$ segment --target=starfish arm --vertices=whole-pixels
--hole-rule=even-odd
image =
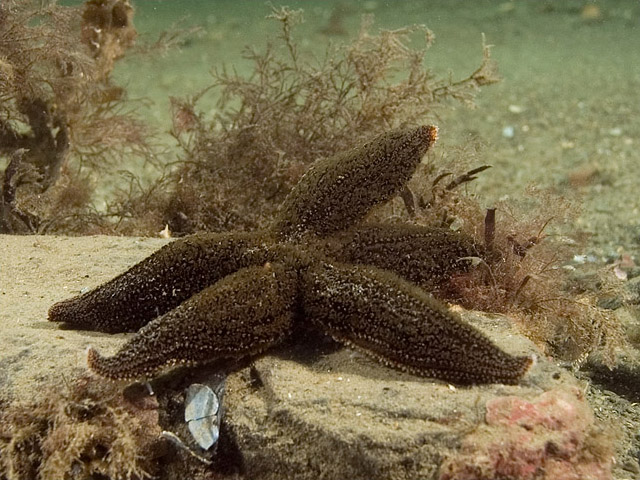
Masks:
[[[320,248],[331,258],[343,263],[369,265],[382,269],[389,270],[430,292],[446,296],[448,284],[453,276],[467,272],[471,262],[462,259],[470,257],[480,257],[484,255],[483,248],[466,235],[444,228],[402,224],[370,224],[357,226],[324,239]]]
[[[245,268],[198,293],[178,307],[146,325],[112,357],[102,357],[93,349],[88,350],[88,367],[100,376],[115,380],[131,379],[151,376],[161,368],[178,364],[189,364],[225,358],[238,358],[259,353],[280,341],[291,331],[294,299],[296,291],[296,275],[281,265],[268,263],[263,266]]]
[[[347,228],[362,219],[373,206],[389,199],[400,191],[413,174],[425,153],[437,139],[437,126],[422,126],[417,128],[396,130],[382,135],[363,146],[341,154],[315,162],[304,175],[285,200],[273,227],[274,231],[285,238],[295,238],[309,232],[323,236]]]
[[[227,275],[249,265],[263,264],[267,259],[268,239],[263,233],[247,234],[197,234],[172,242],[112,280],[82,295],[56,303],[50,308],[48,316],[50,321],[67,323],[76,327],[108,332],[118,332],[135,331],[153,319],[171,310],[196,293]]]
[[[339,341],[359,348],[389,365],[412,373],[462,384],[485,383],[498,383],[515,384],[526,373],[533,361],[531,357],[510,355],[499,348],[484,335],[416,286],[410,284],[394,274],[370,267],[325,264],[313,267],[303,274],[304,282],[302,292],[304,313],[315,325]]]

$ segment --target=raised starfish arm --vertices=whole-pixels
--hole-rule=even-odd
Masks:
[[[471,263],[467,259],[471,257],[480,257],[484,255],[482,246],[473,241],[469,236],[445,228],[403,224],[364,224],[322,239],[321,247],[327,256],[342,263],[353,263],[363,265],[369,265],[382,269],[389,270],[409,281],[418,285],[430,292],[438,291],[442,295],[446,295],[448,283],[453,275],[467,272]]]
[[[437,126],[422,126],[417,128],[396,130],[382,135],[361,147],[315,162],[303,176],[285,200],[273,225],[274,231],[285,238],[295,238],[309,232],[323,236],[350,227],[365,216],[373,206],[389,199],[400,191],[414,173],[423,156],[437,138]]]
[[[174,308],[193,295],[227,275],[249,265],[259,265],[267,261],[265,245],[269,242],[267,236],[261,233],[245,234],[197,234],[170,243],[114,279],[82,295],[56,303],[50,308],[48,317],[50,321],[67,323],[75,327],[113,333],[118,332],[136,331],[150,321]]]
[[[116,380],[132,379],[151,376],[163,367],[179,364],[188,364],[226,358],[237,358],[258,353],[270,347],[288,335],[292,326],[293,306],[296,290],[296,274],[280,264],[266,264],[262,266],[245,268],[198,293],[178,307],[146,325],[112,357],[102,357],[91,347],[88,352],[88,367],[100,376]]]
[[[462,321],[460,317],[432,298],[421,289],[388,272],[366,266],[352,267],[327,264],[311,268],[304,274],[303,311],[310,321],[339,341],[361,349],[390,366],[417,374],[462,384],[487,383],[515,384],[530,368],[533,358],[525,356],[513,356],[500,349],[478,330]]]

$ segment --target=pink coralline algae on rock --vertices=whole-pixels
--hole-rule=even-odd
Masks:
[[[531,400],[515,396],[505,396],[492,399],[486,405],[486,423],[465,438],[457,454],[446,459],[441,466],[439,480],[494,480],[506,478],[516,480],[610,480],[613,457],[610,437],[603,434],[595,423],[592,412],[579,389],[548,391]]]

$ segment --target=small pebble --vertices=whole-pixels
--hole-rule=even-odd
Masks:
[[[640,466],[637,461],[633,460],[627,460],[622,466],[623,469],[630,472],[635,473],[640,473]]]
[[[514,138],[515,134],[515,130],[513,126],[507,126],[502,129],[502,136],[509,139]]]
[[[588,4],[583,7],[581,14],[581,19],[586,22],[595,22],[599,21],[603,19],[603,15],[602,11],[598,5],[592,4]]]
[[[596,256],[588,254],[579,254],[575,255],[574,254],[573,260],[574,262],[579,264],[588,263],[593,263],[597,261],[598,260]]]
[[[513,11],[515,8],[515,3],[511,1],[507,1],[509,2],[504,2],[499,5],[497,10],[501,13],[507,13]]]
[[[620,267],[619,265],[616,265],[613,270],[616,277],[621,280],[627,280],[627,272],[621,268]]]

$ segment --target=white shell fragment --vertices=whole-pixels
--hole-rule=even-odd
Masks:
[[[222,389],[217,393],[213,391],[210,387],[200,384],[191,384],[187,390],[185,404],[185,420],[192,435],[197,444],[203,449],[207,450],[216,443],[219,437],[219,432],[221,416],[220,400],[221,402]]]

